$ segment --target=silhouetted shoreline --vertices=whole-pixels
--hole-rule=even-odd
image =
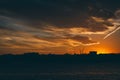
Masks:
[[[0,80],[83,80],[119,80],[120,70],[120,54],[103,54],[99,55],[95,54],[89,54],[76,55],[78,54],[72,55],[68,54],[60,55],[50,54],[46,55],[35,53],[24,53],[26,54],[17,55],[9,54],[0,56]]]
[[[41,54],[33,52],[34,53],[26,53],[19,55],[15,55],[11,54],[1,55],[0,58],[0,63],[18,63],[16,64],[20,63],[24,63],[23,64],[27,63],[36,64],[48,64],[52,63],[57,64],[65,64],[63,63],[72,64],[83,64],[88,63],[86,64],[91,63],[97,63],[95,64],[102,63],[114,63],[119,64],[120,58],[120,54],[98,54],[100,55],[96,54],[91,54],[93,53],[89,54],[73,54],[75,55],[68,54],[60,55],[52,54],[44,55],[46,54]]]

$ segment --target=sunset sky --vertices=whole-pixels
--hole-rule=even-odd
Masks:
[[[79,52],[83,49],[85,50],[83,52],[87,53],[92,50],[96,50],[100,53],[119,53],[120,51],[120,26],[119,28],[120,22],[120,0],[0,0],[0,52],[1,54],[10,53],[20,54],[26,52],[38,52],[46,54],[49,53],[63,54],[66,53],[81,53]]]

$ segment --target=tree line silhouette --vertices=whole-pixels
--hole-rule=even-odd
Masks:
[[[23,64],[34,64],[32,65],[37,64],[52,64],[50,63],[55,64],[76,64],[95,63],[97,64],[102,63],[116,63],[118,64],[120,60],[120,54],[97,54],[97,52],[93,51],[92,51],[88,54],[69,54],[67,53],[63,55],[51,54],[40,54],[36,52],[28,53],[21,54],[17,55],[10,54],[2,55],[0,57],[0,63],[3,64],[3,63],[5,64],[11,63],[20,64],[18,63]]]

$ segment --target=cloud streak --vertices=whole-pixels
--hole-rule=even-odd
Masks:
[[[108,38],[110,36],[120,29],[120,25],[118,26],[111,32],[104,37],[104,39]]]

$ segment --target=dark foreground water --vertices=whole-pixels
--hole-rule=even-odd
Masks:
[[[62,73],[39,73],[35,74],[31,73],[28,73],[24,74],[26,73],[17,74],[13,73],[7,74],[2,74],[0,77],[1,77],[0,80],[120,80],[119,75],[120,77],[120,74],[115,72],[116,73],[104,72],[105,73],[101,72],[88,72],[84,73],[80,72],[74,73],[64,73],[60,72]]]
[[[35,65],[15,66],[17,65],[8,66],[4,66],[0,65],[2,66],[0,69],[0,80],[120,80],[120,66],[115,64],[86,64],[79,65],[69,64],[61,64],[63,65],[59,64],[58,65],[52,64],[48,64],[50,65],[38,65],[40,66]]]
[[[25,55],[6,55],[0,56],[0,80],[120,80],[120,55],[82,55],[44,55],[29,54]]]

